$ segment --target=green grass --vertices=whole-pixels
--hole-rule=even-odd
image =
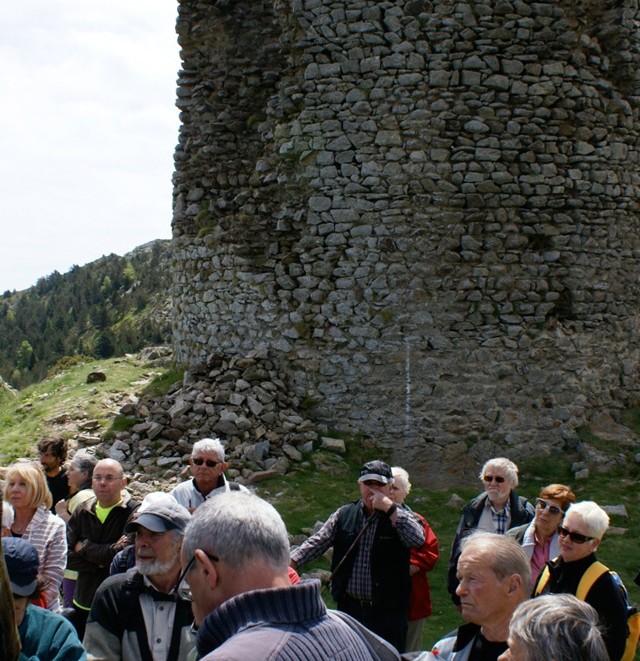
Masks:
[[[16,397],[5,397],[0,400],[0,463],[6,465],[17,458],[35,456],[35,446],[40,438],[50,435],[68,438],[75,434],[78,422],[85,420],[99,420],[100,428],[94,433],[98,434],[107,432],[117,411],[119,398],[123,393],[138,393],[158,372],[150,372],[136,357],[125,357],[71,365],[46,380],[20,391]],[[86,379],[89,372],[104,371],[108,378],[103,382],[87,384]]]

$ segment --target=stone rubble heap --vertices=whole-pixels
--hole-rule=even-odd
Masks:
[[[235,357],[227,360],[215,355],[211,358],[206,373],[186,374],[181,384],[175,386],[164,396],[150,399],[132,398],[121,407],[119,414],[136,419],[130,430],[117,432],[111,441],[100,442],[96,453],[107,455],[119,461],[137,482],[154,486],[180,481],[188,476],[187,461],[194,442],[205,437],[221,437],[227,449],[228,475],[235,480],[250,484],[268,476],[287,473],[292,463],[301,462],[313,449],[317,436],[313,423],[298,412],[299,402],[293,397],[266,354],[256,352],[246,357]],[[325,448],[341,451],[339,439],[326,439],[322,441]]]

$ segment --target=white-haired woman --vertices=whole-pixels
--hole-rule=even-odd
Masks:
[[[410,548],[410,561],[411,589],[409,605],[406,647],[407,652],[422,650],[422,636],[426,617],[432,614],[431,592],[427,572],[432,570],[439,556],[438,539],[424,517],[417,513],[413,512],[423,525],[425,540],[421,547]],[[410,493],[411,485],[408,472],[401,467],[395,466],[391,468],[394,479],[390,496],[395,503],[409,509],[405,504],[405,500]]]
[[[534,591],[535,595],[561,593],[578,594],[581,581],[591,566],[598,562],[595,553],[609,525],[609,516],[594,501],[583,501],[570,505],[563,522],[558,529],[560,553],[558,558],[549,562],[547,568],[541,573]],[[584,600],[596,610],[603,626],[603,637],[611,661],[620,661],[624,652],[627,634],[627,618],[626,605],[618,585],[606,567],[600,565],[602,571],[585,594]]]

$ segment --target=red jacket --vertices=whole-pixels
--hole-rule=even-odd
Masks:
[[[420,515],[414,512],[412,513],[422,522],[425,534],[425,542],[418,548],[412,548],[410,552],[410,567],[418,567],[418,571],[411,575],[411,590],[408,617],[409,621],[422,619],[432,614],[432,608],[429,583],[427,572],[433,569],[439,555],[438,541],[436,536],[425,519]]]

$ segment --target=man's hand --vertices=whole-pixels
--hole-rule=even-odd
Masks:
[[[379,491],[373,491],[373,495],[371,501],[371,503],[374,509],[379,510],[383,512],[387,512],[394,504],[394,503],[390,498]]]

